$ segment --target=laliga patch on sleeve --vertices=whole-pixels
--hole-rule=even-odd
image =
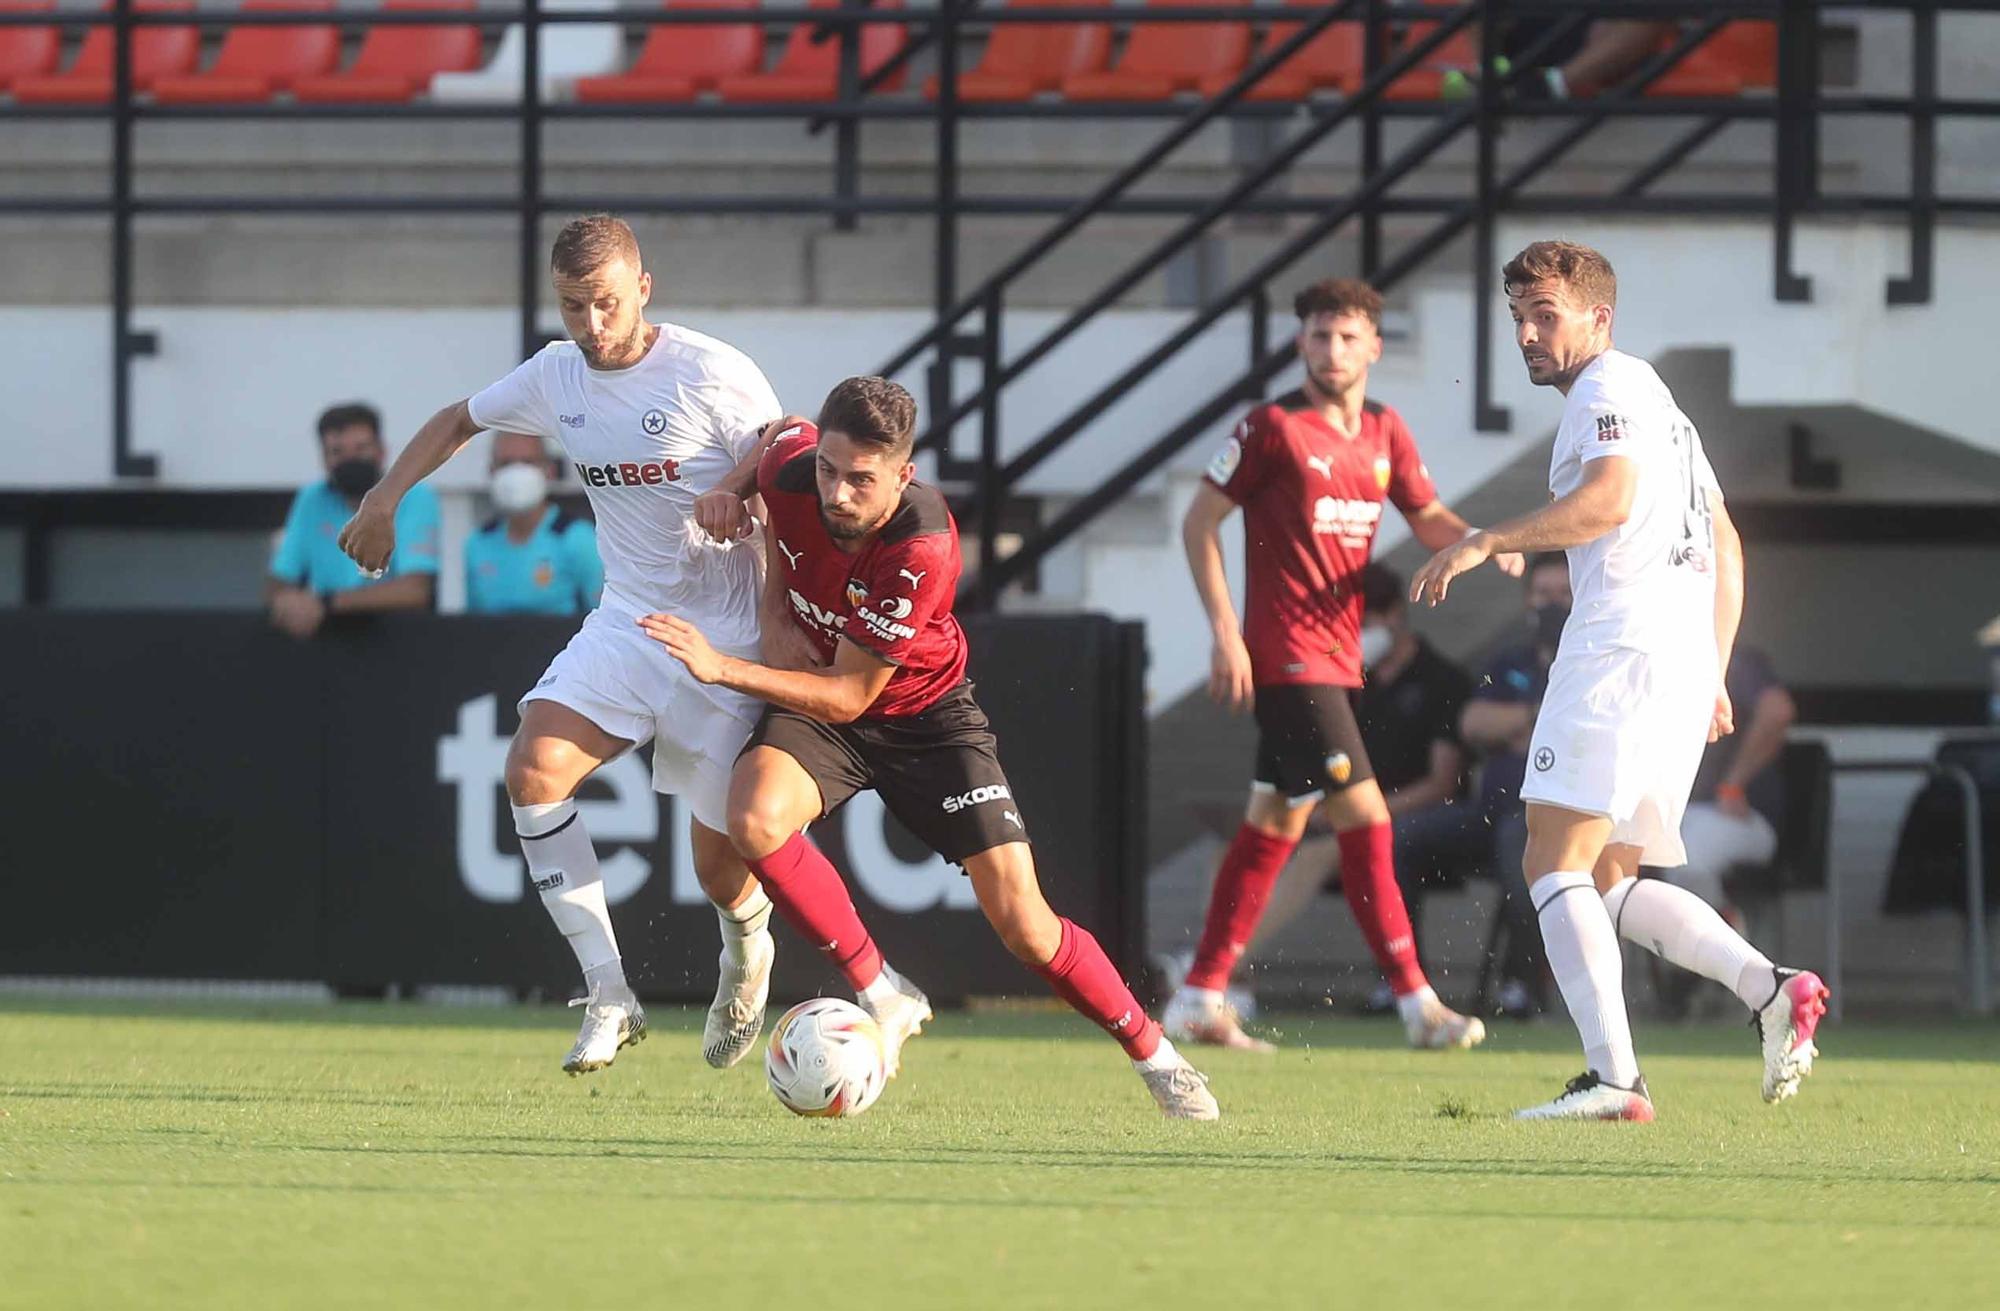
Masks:
[[[1207,470],[1208,478],[1219,485],[1226,485],[1231,479],[1241,463],[1243,451],[1241,440],[1233,435],[1214,456]]]

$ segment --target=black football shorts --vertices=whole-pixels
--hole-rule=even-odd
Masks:
[[[918,714],[832,725],[777,707],[767,707],[742,750],[768,745],[790,754],[819,785],[824,817],[862,790],[875,790],[891,814],[935,853],[956,864],[993,847],[1028,839],[1025,823],[997,756],[997,742],[986,716],[972,696],[972,684],[966,681]]]
[[[1254,780],[1260,788],[1275,791],[1297,803],[1312,800],[1373,778],[1372,768],[1352,709],[1350,689],[1322,684],[1274,684],[1255,688],[1254,712],[1259,731]]]

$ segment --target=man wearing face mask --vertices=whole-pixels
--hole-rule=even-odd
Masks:
[[[396,550],[379,578],[360,571],[338,545],[337,535],[366,494],[381,478],[386,454],[378,411],[364,403],[331,406],[320,417],[317,425],[326,480],[301,488],[294,500],[272,559],[266,593],[273,625],[300,640],[313,636],[329,614],[430,609],[439,562],[440,508],[436,495],[427,488],[398,507]]]
[[[497,515],[466,540],[467,609],[474,613],[580,614],[597,606],[604,579],[592,523],[573,517],[547,498],[556,467],[541,439],[528,434],[494,433],[489,494]]]

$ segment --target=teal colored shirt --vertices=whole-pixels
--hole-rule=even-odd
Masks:
[[[349,502],[325,480],[302,488],[294,500],[269,567],[272,578],[306,588],[321,595],[358,588],[375,582],[338,548],[337,536],[354,512]],[[396,545],[385,577],[415,574],[436,575],[440,566],[441,505],[435,492],[421,483],[406,494],[395,513]]]
[[[494,519],[467,538],[465,548],[468,611],[476,613],[520,613],[577,614],[596,607],[603,585],[603,571],[597,550],[594,524],[571,517],[559,507],[550,504],[533,534],[523,544],[510,541],[504,519]]]

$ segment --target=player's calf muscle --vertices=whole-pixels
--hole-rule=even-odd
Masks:
[[[1061,945],[1062,925],[1043,897],[1027,844],[1009,843],[968,858],[964,864],[983,912],[1009,952],[1030,965],[1043,965],[1053,958]]]

